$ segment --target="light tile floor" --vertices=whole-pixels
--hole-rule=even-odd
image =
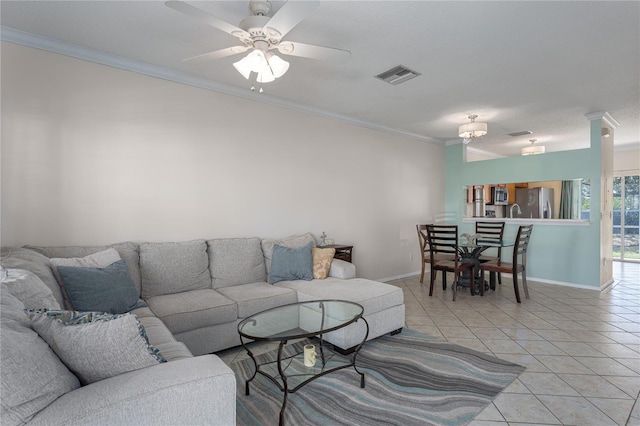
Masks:
[[[470,426],[509,425],[619,425],[640,426],[640,264],[614,262],[615,284],[603,292],[539,283],[529,280],[530,299],[524,299],[522,304],[515,303],[512,281],[505,277],[495,292],[486,292],[484,297],[471,296],[467,290],[459,289],[457,301],[453,303],[451,290],[442,291],[440,274],[432,297],[428,297],[428,284],[419,284],[419,276],[393,282],[404,289],[407,327],[524,365],[528,369],[472,422]]]
[[[433,297],[428,297],[428,281],[420,285],[418,276],[391,282],[404,290],[407,327],[526,366],[527,370],[472,422],[470,426],[511,425],[553,425],[602,426],[609,425],[640,426],[640,279],[640,264],[614,262],[614,284],[604,292],[539,283],[529,280],[530,299],[524,299],[522,304],[516,304],[511,280],[505,277],[496,290],[486,292],[484,297],[472,296],[460,287],[457,300],[453,302],[450,288],[443,292],[440,274]],[[218,353],[228,364],[246,356],[240,347]],[[253,348],[258,353],[271,347]]]

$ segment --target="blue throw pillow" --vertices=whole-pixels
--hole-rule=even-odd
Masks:
[[[313,242],[310,242],[302,247],[294,249],[278,245],[274,246],[271,264],[271,269],[269,277],[269,283],[273,284],[285,280],[313,280],[313,267],[312,252]]]
[[[115,314],[121,314],[146,305],[143,301],[139,300],[139,294],[124,260],[120,260],[104,268],[57,266],[74,309],[78,311],[100,311]]]

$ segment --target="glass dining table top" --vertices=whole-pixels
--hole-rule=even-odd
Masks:
[[[461,234],[459,238],[458,245],[459,252],[462,257],[477,257],[485,250],[489,248],[512,247],[515,243],[514,241],[501,239],[484,238],[479,235]]]
[[[475,235],[465,234],[460,235],[458,243],[460,247],[466,247],[470,248],[483,247],[487,248],[490,247],[508,247],[513,246],[515,242],[510,240],[489,238],[484,238],[480,235],[474,234]]]
[[[239,335],[254,340],[270,340],[274,341],[294,339],[319,335],[341,328],[361,318],[363,314],[363,307],[357,303],[341,300],[318,300],[320,301],[299,302],[270,309],[253,315],[243,320],[238,326]]]

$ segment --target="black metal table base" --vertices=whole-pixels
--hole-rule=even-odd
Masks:
[[[282,361],[294,357],[298,357],[302,355],[302,351],[291,356],[283,358],[283,350],[287,342],[286,340],[280,341],[278,348],[277,360],[275,361],[278,369],[278,376],[275,377],[260,369],[260,366],[273,363],[258,364],[252,352],[247,347],[243,339],[241,338],[242,345],[253,362],[255,367],[253,376],[245,381],[245,394],[250,396],[250,382],[254,380],[258,374],[264,376],[276,385],[283,393],[283,400],[279,416],[279,425],[284,426],[284,415],[287,403],[288,395],[294,393],[308,383],[325,375],[343,369],[353,367],[356,372],[360,375],[360,387],[365,388],[365,377],[364,373],[359,371],[356,365],[356,359],[359,352],[368,337],[369,331],[369,327],[368,323],[364,317],[358,319],[364,321],[366,328],[366,332],[363,340],[350,355],[351,359],[348,363],[324,370],[326,363],[323,345],[322,335],[318,335],[320,342],[319,346],[322,366],[322,372],[315,374],[309,374],[311,377],[294,387],[290,389],[286,373],[282,366]]]

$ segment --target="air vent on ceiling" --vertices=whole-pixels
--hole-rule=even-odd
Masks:
[[[375,77],[393,85],[396,85],[418,76],[421,74],[411,70],[401,65],[399,65],[389,70],[379,74],[375,76]]]
[[[530,131],[526,130],[528,131],[521,131],[507,134],[510,136],[515,137],[521,136],[528,135],[529,135],[533,133],[534,132]]]

